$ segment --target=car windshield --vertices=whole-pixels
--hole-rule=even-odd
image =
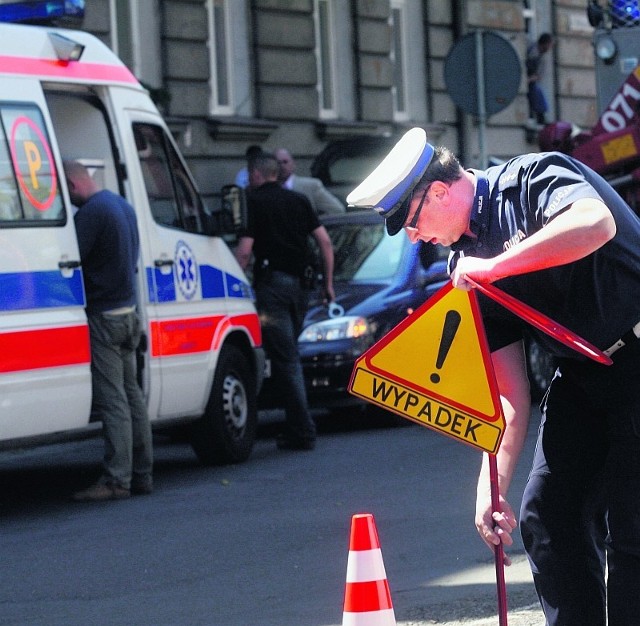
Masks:
[[[369,281],[384,280],[393,276],[396,272],[401,261],[402,253],[405,241],[403,237],[392,237],[387,234],[383,223],[371,224],[349,223],[327,224],[327,230],[331,238],[334,249],[334,280],[339,281]]]

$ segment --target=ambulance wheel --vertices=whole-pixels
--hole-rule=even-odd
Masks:
[[[257,426],[257,418],[256,395],[249,365],[239,349],[228,344],[223,348],[219,357],[216,373],[205,413],[193,426],[191,444],[201,462],[208,465],[219,465],[243,462],[249,458],[255,441]]]

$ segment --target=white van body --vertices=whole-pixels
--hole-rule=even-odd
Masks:
[[[103,186],[126,197],[136,210],[141,242],[138,307],[145,331],[138,357],[140,382],[146,395],[150,417],[154,426],[193,422],[193,446],[201,459],[209,463],[238,462],[249,457],[256,431],[256,397],[262,381],[264,363],[259,322],[247,279],[224,241],[211,233],[210,221],[194,183],[159,112],[144,89],[121,61],[100,40],[84,32],[34,26],[0,24],[0,447],[70,437],[92,429],[90,352],[82,274],[71,205],[62,169],[63,159],[82,161]],[[85,46],[79,60],[60,60],[53,44],[68,41]]]

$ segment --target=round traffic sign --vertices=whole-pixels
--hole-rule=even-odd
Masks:
[[[485,114],[490,115],[500,112],[514,100],[518,92],[521,78],[521,65],[519,57],[512,44],[502,36],[496,33],[483,31],[479,33],[473,32],[466,35],[451,48],[445,60],[444,75],[447,90],[457,106],[467,113],[475,115],[480,114],[479,77],[484,88]],[[478,60],[477,53],[480,48],[482,57]],[[478,34],[481,38],[480,47],[477,40]],[[480,66],[483,76],[478,75]]]

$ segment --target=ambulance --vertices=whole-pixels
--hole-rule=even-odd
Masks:
[[[167,127],[148,94],[124,64],[100,40],[82,31],[0,23],[0,448],[75,438],[101,428],[91,417],[90,349],[83,276],[73,218],[75,209],[70,202],[62,167],[63,160],[77,160],[85,164],[101,186],[124,196],[135,209],[141,241],[138,275],[138,308],[144,331],[138,354],[138,378],[146,397],[150,418],[155,428],[188,425],[194,451],[205,464],[244,462],[252,452],[257,424],[256,398],[263,380],[264,364],[260,327],[249,282],[215,227],[214,215],[208,212]]]

